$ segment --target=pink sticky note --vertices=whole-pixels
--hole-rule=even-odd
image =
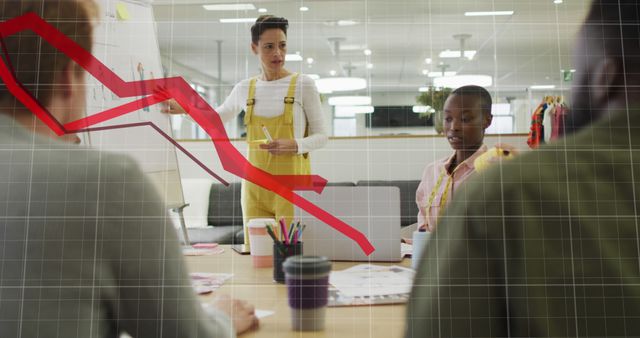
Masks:
[[[209,249],[216,248],[218,245],[218,243],[200,243],[192,245],[193,248],[200,249]]]

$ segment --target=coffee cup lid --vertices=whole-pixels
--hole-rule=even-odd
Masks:
[[[321,256],[293,256],[286,259],[286,260],[283,264],[283,269],[287,274],[300,275],[325,274],[331,272],[331,263],[327,257]]]

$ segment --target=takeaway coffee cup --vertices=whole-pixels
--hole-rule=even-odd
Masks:
[[[275,219],[263,218],[250,219],[247,225],[249,234],[250,253],[252,257],[253,266],[256,268],[272,267],[273,263],[272,251],[273,241],[267,232],[266,226],[269,224],[276,224]]]
[[[414,231],[412,239],[412,269],[417,270],[421,257],[427,245],[428,240],[431,234],[430,232],[424,231]]]
[[[328,301],[328,292],[329,276],[331,269],[331,263],[326,257],[312,256],[294,256],[287,258],[283,265],[288,293],[288,300],[291,311],[292,328],[297,331],[316,331],[323,330],[325,326],[326,308]]]

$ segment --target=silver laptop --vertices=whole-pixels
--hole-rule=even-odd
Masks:
[[[321,195],[311,191],[298,192],[302,196],[361,232],[369,239],[375,250],[370,256],[366,256],[357,243],[300,208],[295,207],[295,218],[307,226],[302,236],[304,254],[325,256],[332,260],[351,261],[380,261],[393,262],[401,260],[400,241],[400,192],[398,187],[326,187]]]

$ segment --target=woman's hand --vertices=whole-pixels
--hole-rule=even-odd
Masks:
[[[161,103],[161,112],[167,114],[173,114],[177,115],[182,114],[186,114],[186,111],[179,105],[175,99],[171,98],[170,92],[163,86],[159,86],[154,89],[154,96],[158,98],[164,99],[169,98]]]
[[[259,321],[255,314],[255,308],[245,301],[232,299],[227,295],[222,295],[215,298],[211,305],[215,308],[227,314],[232,321],[236,332],[239,334],[244,332],[259,325]]]
[[[419,227],[418,228],[417,230],[423,230],[423,229],[428,232],[433,232],[435,229],[435,227],[427,223],[425,223]]]
[[[296,141],[292,139],[277,139],[269,143],[259,145],[261,149],[266,150],[270,153],[274,155],[294,155],[298,153],[298,146]]]
[[[186,112],[174,99],[170,99],[170,100],[165,101],[162,103],[162,107],[161,112],[167,114],[171,114],[175,115],[186,114]]]
[[[503,143],[497,143],[496,145],[495,143],[495,148],[501,149],[503,151],[503,155],[506,156],[510,155],[515,156],[519,155],[519,152],[517,148],[509,144]]]

